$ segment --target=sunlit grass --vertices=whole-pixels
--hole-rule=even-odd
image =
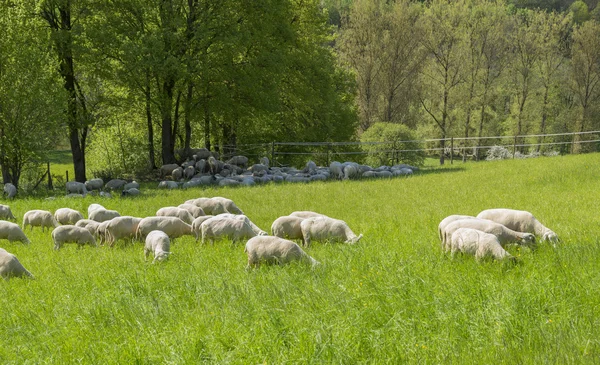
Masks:
[[[113,249],[69,246],[54,252],[49,232],[26,231],[32,242],[31,246],[1,241],[0,246],[15,254],[37,278],[33,281],[16,279],[0,284],[0,363],[199,363],[435,363],[596,363],[600,357],[600,260],[598,200],[599,154],[464,164],[458,163],[410,177],[387,180],[314,183],[305,185],[269,185],[252,188],[163,191],[144,189],[143,197],[105,200],[100,198],[42,200],[26,199],[9,202],[20,224],[23,213],[31,208],[53,210],[67,206],[85,212],[93,201],[126,215],[150,216],[159,208],[202,196],[225,196],[234,200],[256,224],[268,231],[273,220],[295,210],[313,210],[347,221],[355,233],[364,233],[364,239],[357,245],[315,243],[306,251],[325,265],[315,270],[302,265],[267,267],[247,272],[243,244],[222,243],[202,247],[191,238],[176,239],[169,262],[153,265],[143,259],[143,244],[123,242]],[[544,244],[535,252],[510,246],[509,251],[523,260],[521,265],[513,266],[491,261],[477,262],[471,257],[448,258],[440,252],[436,224],[449,214],[474,214],[494,206],[529,210],[561,237],[562,242],[556,249]]]

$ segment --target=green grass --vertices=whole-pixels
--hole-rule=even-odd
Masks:
[[[545,364],[596,363],[600,361],[600,255],[598,203],[600,199],[598,153],[589,155],[448,165],[410,177],[387,180],[316,183],[305,185],[271,185],[252,188],[170,191],[147,191],[137,199],[94,199],[18,200],[9,203],[18,217],[31,208],[54,210],[65,205],[86,212],[89,204],[97,202],[124,215],[151,216],[158,208],[202,196],[225,196],[234,200],[256,224],[267,230],[274,219],[295,210],[313,210],[347,221],[356,233],[364,233],[364,239],[356,245],[314,243],[307,252],[325,265],[313,271],[302,265],[262,268],[247,273],[243,245],[224,242],[202,247],[190,238],[178,239],[172,247],[173,255],[167,263],[153,265],[143,260],[141,243],[78,250],[72,244],[54,252],[49,232],[27,232],[33,243],[29,246],[1,241],[0,245],[17,256],[38,279],[0,282],[0,363],[173,364],[206,362],[250,364],[259,363],[445,363],[468,364],[511,363]],[[535,252],[510,246],[509,251],[521,258],[521,265],[511,266],[492,261],[477,262],[471,257],[449,258],[441,253],[436,224],[449,214],[474,214],[492,206],[529,210],[563,239],[557,249],[544,244]]]

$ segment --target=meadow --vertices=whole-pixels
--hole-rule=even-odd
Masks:
[[[598,203],[600,199],[600,154],[447,165],[425,170],[414,176],[387,180],[323,182],[301,185],[268,185],[249,188],[195,189],[173,191],[143,190],[143,195],[135,198],[23,199],[8,202],[20,222],[24,212],[31,209],[52,210],[67,206],[87,213],[87,205],[97,202],[124,215],[151,216],[159,207],[179,204],[188,199],[205,196],[230,197],[259,226],[268,231],[273,220],[296,210],[312,210],[346,221],[354,231],[365,235],[358,245],[315,243],[306,251],[323,264],[314,270],[305,265],[265,266],[247,272],[243,245],[225,241],[203,246],[188,237],[175,240],[170,261],[159,264],[143,261],[143,243],[119,242],[115,248],[66,246],[55,252],[49,232],[25,231],[32,241],[30,246],[2,241],[0,246],[14,253],[37,280],[14,279],[0,283],[0,364],[133,364],[232,363],[236,364],[329,363],[427,363],[486,364],[492,363],[559,364],[600,363],[600,252]],[[507,249],[521,260],[517,266],[489,260],[478,262],[467,256],[449,257],[441,252],[437,231],[438,221],[451,214],[475,214],[493,206],[528,210],[562,238],[557,248],[544,243],[534,252],[514,246]]]

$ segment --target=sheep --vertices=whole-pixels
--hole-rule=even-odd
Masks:
[[[555,232],[546,227],[535,218],[530,212],[518,210],[506,209],[489,209],[483,211],[478,214],[477,218],[487,219],[501,224],[514,231],[532,233],[541,238],[541,242],[549,241],[553,244],[557,243],[559,239]]]
[[[142,218],[140,218],[129,216],[121,216],[113,219],[107,224],[106,229],[106,241],[109,247],[113,246],[114,242],[122,238],[130,238],[132,239],[136,237],[137,230],[138,226],[142,220]]]
[[[108,192],[101,191],[99,194],[101,197],[108,198],[112,198],[112,195]]]
[[[189,180],[190,179],[194,177],[196,171],[194,166],[187,166],[184,170],[183,174],[185,178]]]
[[[97,209],[88,214],[88,218],[90,219],[101,223],[112,219],[118,217],[120,217],[120,215],[117,211],[113,210],[101,209]]]
[[[451,255],[454,256],[456,252],[460,252],[472,255],[474,255],[477,260],[490,256],[495,259],[499,260],[510,259],[515,260],[515,258],[506,251],[503,248],[497,236],[474,229],[470,228],[459,228],[454,232],[449,240],[449,244],[447,250],[451,250]]]
[[[121,196],[136,196],[140,195],[140,190],[136,188],[132,188],[128,189],[124,189],[122,192]]]
[[[457,220],[447,225],[443,233],[443,239],[442,246],[446,249],[452,234],[459,228],[470,228],[479,230],[488,233],[493,234],[498,237],[500,244],[503,246],[508,243],[515,242],[534,249],[536,244],[534,235],[530,233],[518,232],[510,229],[501,224],[489,220],[476,218]]]
[[[111,190],[115,190],[123,188],[123,186],[127,183],[125,180],[117,179],[113,179],[109,181],[108,181],[105,186],[105,189]]]
[[[303,218],[322,217],[327,217],[327,216],[322,214],[310,211],[295,211],[290,214],[290,216],[291,216]]]
[[[201,224],[202,244],[204,244],[208,239],[212,243],[217,238],[225,237],[230,239],[234,242],[243,239],[247,239],[256,236],[250,225],[247,221],[233,218],[224,218],[214,217],[205,221]]]
[[[193,204],[189,204],[185,203],[179,205],[178,208],[187,210],[192,216],[192,217],[197,218],[205,215],[205,213],[202,208],[199,207]]]
[[[4,205],[0,204],[0,219],[5,219],[16,220],[16,219],[8,205]]]
[[[129,182],[131,183],[126,183],[123,187],[124,190],[128,190],[133,188],[138,189],[140,188],[140,184],[134,180],[135,181]]]
[[[358,166],[353,164],[348,164],[343,168],[344,174],[344,180],[352,179],[356,177],[359,177],[359,173]]]
[[[201,216],[196,218],[192,223],[192,229],[194,233],[196,242],[197,242],[201,234],[201,224],[205,221],[216,216],[211,215],[204,215],[206,216]]]
[[[320,264],[318,261],[308,255],[300,246],[293,242],[279,237],[269,236],[257,236],[248,240],[244,250],[247,254],[248,258],[248,262],[247,269],[259,266],[261,262],[270,263],[275,263],[281,265],[294,261],[304,262],[312,265],[313,267]]]
[[[23,217],[23,221],[22,226],[24,230],[29,224],[31,232],[34,226],[41,226],[43,233],[46,227],[55,228],[59,226],[57,221],[51,212],[43,210],[32,210],[25,213]]]
[[[440,241],[443,241],[444,232],[447,225],[457,220],[466,219],[472,219],[476,217],[465,215],[450,215],[442,220],[439,224],[438,227],[438,234]]]
[[[96,235],[97,233],[98,228],[100,224],[99,222],[89,219],[84,219],[77,221],[75,224],[75,226],[87,229],[92,235]]]
[[[82,214],[79,211],[68,208],[61,208],[55,211],[54,217],[57,222],[64,225],[67,224],[75,224],[78,220],[84,219]]]
[[[28,277],[34,279],[34,277],[19,261],[16,256],[8,252],[4,249],[0,248],[0,276],[7,280],[8,280],[12,277]]]
[[[159,189],[165,188],[168,189],[175,189],[179,187],[179,185],[177,182],[173,181],[161,181],[158,186]]]
[[[105,210],[107,209],[103,206],[99,204],[93,203],[88,206],[88,217],[90,216],[93,211],[98,210]]]
[[[193,204],[203,209],[204,213],[208,215],[215,215],[223,213],[229,213],[225,207],[222,202],[208,198],[198,198],[193,201]]]
[[[267,167],[267,169],[270,165],[270,162],[268,158],[266,157],[262,157],[261,159],[260,157],[259,163]]]
[[[341,163],[336,161],[333,161],[330,165],[329,169],[332,176],[339,180],[343,179],[344,176],[343,167]]]
[[[111,220],[107,220],[103,222],[99,223],[97,227],[95,237],[98,237],[99,241],[99,244],[103,244],[107,239],[107,229],[112,219]]]
[[[276,219],[273,223],[271,227],[271,232],[273,236],[290,239],[290,240],[297,239],[303,239],[301,227],[301,223],[305,218],[300,217],[296,216],[283,216]]]
[[[58,251],[64,243],[76,243],[81,247],[86,243],[93,246],[97,246],[95,238],[92,235],[88,230],[84,228],[71,225],[65,225],[57,227],[53,230],[51,235],[54,243],[54,249]]]
[[[87,194],[87,189],[84,183],[82,183],[74,181],[70,181],[66,183],[66,188],[67,194],[80,194],[84,196]]]
[[[15,223],[0,220],[0,239],[6,239],[11,243],[15,241],[20,242],[26,244],[31,244],[30,240],[26,237],[22,229]]]
[[[102,190],[104,183],[102,179],[100,178],[96,178],[89,180],[84,183],[85,186],[88,191],[98,190]]]
[[[136,234],[137,237],[144,237],[153,230],[159,230],[164,232],[172,239],[180,237],[184,235],[193,235],[192,226],[188,224],[176,217],[171,217],[164,216],[160,217],[147,217],[142,219],[138,226]]]
[[[174,170],[180,166],[177,164],[164,164],[166,165],[162,165],[160,169],[160,176],[163,177],[167,176],[172,174],[173,170]]]
[[[183,175],[183,168],[181,167],[177,167],[177,168],[173,170],[171,175],[172,175],[173,180],[177,181],[181,179],[182,179]]]
[[[144,254],[146,261],[150,252],[154,253],[154,257],[153,264],[157,261],[162,261],[168,259],[169,255],[171,254],[170,249],[170,239],[163,231],[155,230],[148,233],[145,240]]]
[[[311,217],[313,218],[308,218],[301,222],[301,229],[303,237],[304,246],[310,246],[311,240],[322,241],[320,240],[341,241],[350,244],[358,243],[362,236],[362,234],[356,236],[349,227],[346,222],[328,217]]]
[[[4,183],[3,194],[8,196],[6,197],[10,199],[11,199],[15,197],[17,194],[17,190],[16,186],[11,183],[6,183],[5,185]]]
[[[163,207],[156,212],[156,216],[166,216],[177,217],[186,223],[191,225],[194,219],[190,212],[184,209],[176,207]]]
[[[229,164],[236,165],[242,167],[246,167],[248,163],[248,158],[244,156],[235,156],[226,162]]]
[[[215,217],[226,218],[231,218],[245,221],[249,224],[256,235],[268,235],[267,232],[266,232],[261,229],[255,224],[246,216],[242,214],[223,213],[218,215]]]

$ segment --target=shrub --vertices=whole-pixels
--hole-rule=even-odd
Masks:
[[[361,139],[362,144],[361,147],[367,154],[366,163],[374,166],[401,163],[417,166],[423,166],[425,155],[423,151],[414,151],[422,148],[421,144],[410,129],[404,125],[392,123],[381,123],[374,124],[362,134]]]

